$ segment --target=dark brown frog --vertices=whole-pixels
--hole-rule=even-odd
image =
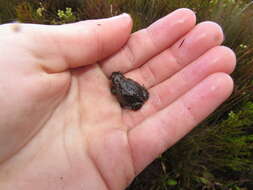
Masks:
[[[149,94],[147,90],[142,86],[133,80],[128,78],[125,78],[122,73],[118,72],[113,72],[111,76],[112,85],[111,87],[111,91],[117,98],[117,99],[123,109],[124,108],[134,110],[139,110],[142,106],[148,99],[149,98]]]

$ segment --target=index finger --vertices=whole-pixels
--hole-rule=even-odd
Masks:
[[[119,71],[124,73],[140,66],[156,55],[158,54],[172,45],[181,37],[188,32],[195,26],[196,22],[196,17],[193,11],[185,8],[177,10],[157,21],[145,29],[140,30],[132,34],[126,45],[122,49],[120,52],[109,58],[102,63],[102,67],[104,71],[108,76],[114,71]]]

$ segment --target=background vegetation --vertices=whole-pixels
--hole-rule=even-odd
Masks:
[[[134,181],[128,190],[223,190],[253,190],[253,62],[253,6],[251,0],[40,0],[0,0],[0,23],[13,22],[18,21],[45,24],[62,24],[87,19],[107,17],[119,14],[123,12],[127,12],[131,14],[134,20],[134,31],[145,27],[157,19],[178,8],[185,7],[193,9],[196,13],[199,21],[210,20],[217,22],[223,27],[225,34],[225,45],[230,47],[237,53],[238,65],[236,70],[233,74],[235,81],[235,89],[233,95],[219,109],[203,122],[195,130],[176,145],[162,155]]]

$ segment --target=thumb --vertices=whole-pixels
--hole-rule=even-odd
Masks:
[[[15,27],[15,31],[22,33],[27,36],[29,42],[33,44],[31,50],[34,55],[39,58],[42,58],[41,64],[42,67],[51,72],[61,72],[71,68],[79,67],[97,62],[113,54],[123,46],[128,39],[132,28],[132,22],[131,17],[127,14],[123,14],[111,18],[95,20],[88,20],[70,24],[58,25],[46,25],[24,24],[15,24],[20,28]]]

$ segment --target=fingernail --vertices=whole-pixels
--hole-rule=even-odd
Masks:
[[[112,17],[112,19],[116,19],[121,18],[119,19],[126,17],[124,18],[128,18],[128,19],[132,17],[130,15],[126,13],[122,13],[122,14]]]

